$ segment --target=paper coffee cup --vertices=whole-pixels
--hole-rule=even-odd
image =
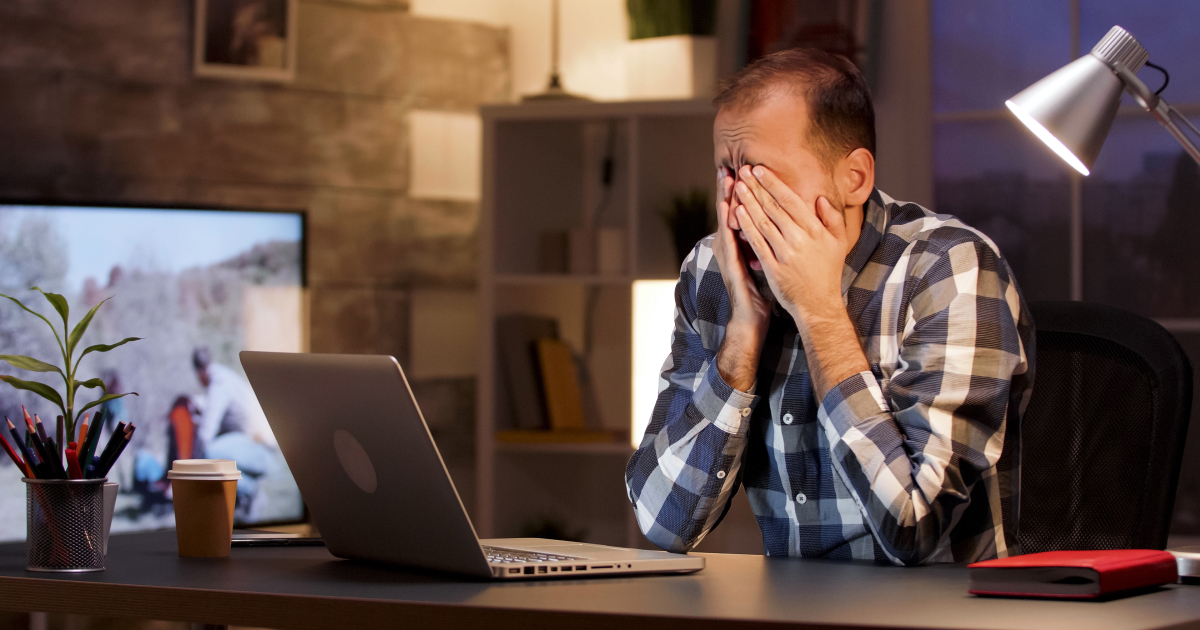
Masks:
[[[167,476],[171,479],[179,556],[187,557],[228,557],[230,551],[236,494],[237,480],[242,477],[233,460],[175,460]]]

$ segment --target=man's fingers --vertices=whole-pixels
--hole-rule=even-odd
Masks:
[[[788,213],[788,211],[780,204],[779,200],[772,196],[755,178],[749,165],[745,165],[739,172],[739,183],[746,187],[748,191],[769,214]]]
[[[751,216],[745,205],[741,205],[735,210],[742,226],[742,232],[746,237],[752,249],[764,265],[774,268],[776,260],[774,252]]]
[[[798,225],[810,230],[816,227],[819,221],[814,205],[807,202],[793,191],[768,168],[761,165],[757,165],[749,169],[751,174],[747,177],[764,192],[759,196],[767,196],[782,209],[787,212]]]
[[[750,193],[748,188],[744,183],[739,181],[736,188],[740,197],[745,199],[741,207],[745,208],[750,220],[774,251],[778,251],[782,247],[786,246],[786,240],[782,230],[793,225],[790,219],[783,211],[774,210],[769,213],[761,206],[756,198]],[[747,230],[744,220],[741,224],[743,233]],[[783,226],[776,224],[777,219],[784,222]]]
[[[846,227],[844,215],[836,211],[826,197],[821,196],[817,198],[816,207],[819,217],[824,225],[830,233],[840,240],[844,239]]]

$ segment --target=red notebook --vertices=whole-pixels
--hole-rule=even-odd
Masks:
[[[991,560],[970,564],[970,593],[980,595],[1090,599],[1122,591],[1177,582],[1177,566],[1175,557],[1166,551],[1133,549],[1128,550],[1059,551],[1037,553]]]

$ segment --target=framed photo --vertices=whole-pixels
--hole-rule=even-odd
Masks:
[[[196,76],[286,82],[294,78],[296,61],[296,16],[298,0],[195,0],[194,39],[194,71]]]

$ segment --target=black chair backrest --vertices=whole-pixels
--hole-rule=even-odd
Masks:
[[[1157,548],[1166,547],[1192,400],[1192,366],[1172,335],[1153,320],[1110,306],[1088,302],[1031,302],[1030,307],[1036,328],[1036,359],[1033,392],[1021,425],[1019,540],[1022,553],[1058,550]]]

